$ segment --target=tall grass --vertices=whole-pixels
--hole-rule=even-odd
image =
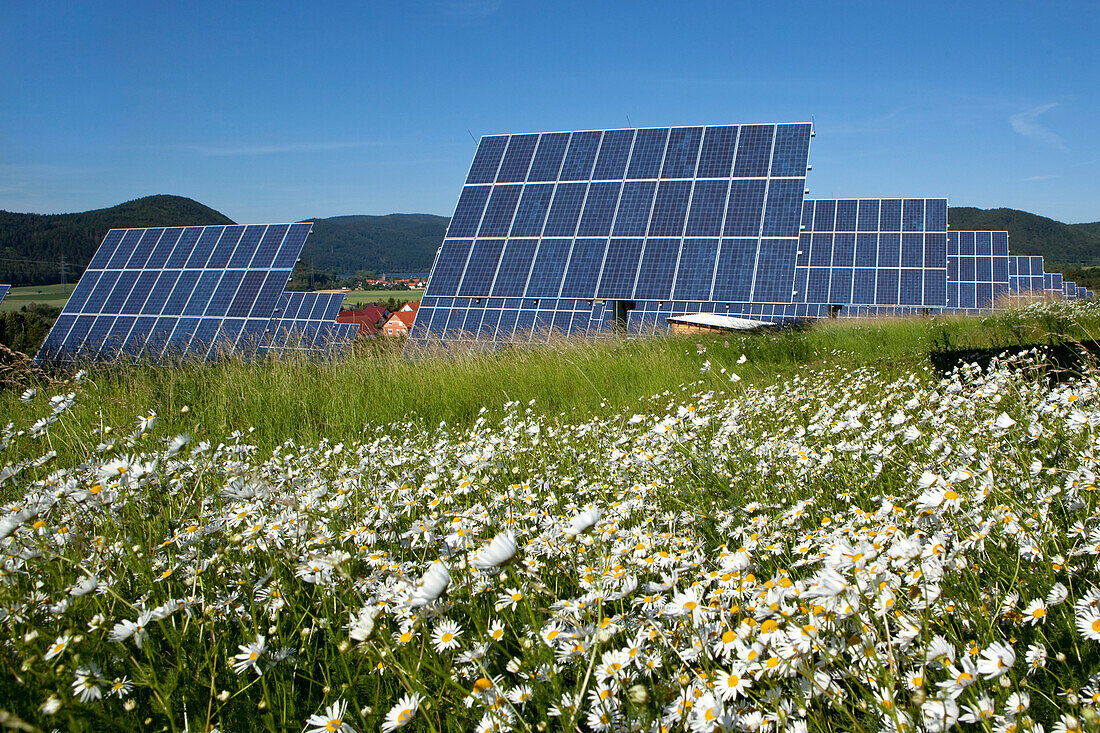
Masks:
[[[749,384],[768,384],[805,370],[832,370],[861,365],[874,367],[886,377],[925,363],[936,349],[1006,348],[1071,339],[1087,339],[1100,332],[1100,315],[1078,308],[1072,318],[1046,307],[986,317],[890,318],[821,321],[807,327],[756,332],[628,339],[617,337],[596,341],[557,339],[549,346],[513,346],[491,350],[404,350],[402,342],[387,339],[360,342],[350,353],[326,360],[291,355],[281,359],[166,365],[128,364],[84,364],[91,386],[68,420],[71,430],[53,440],[62,458],[70,450],[83,451],[94,429],[131,420],[133,415],[155,412],[169,431],[196,432],[215,442],[236,429],[251,429],[250,441],[266,451],[285,442],[347,441],[362,437],[364,429],[384,431],[390,423],[409,421],[427,428],[443,423],[467,426],[484,410],[498,413],[507,402],[534,402],[537,413],[578,419],[627,406],[702,378],[717,388],[727,386],[732,372]],[[41,380],[29,378],[0,393],[0,424],[19,412],[18,398],[25,387],[42,387]],[[66,378],[77,369],[73,367],[52,376]]]

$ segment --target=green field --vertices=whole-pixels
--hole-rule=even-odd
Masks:
[[[65,285],[55,285],[24,287],[13,287],[0,305],[0,311],[15,311],[30,303],[36,303],[62,307],[75,288],[75,283]],[[368,290],[350,291],[345,294],[344,308],[351,308],[357,303],[366,304],[378,301],[385,302],[389,297],[404,301],[419,301],[424,290]]]
[[[27,304],[34,303],[54,306],[60,308],[64,306],[75,287],[75,283],[64,285],[54,285],[23,287],[14,287],[0,304],[0,311],[17,311]]]
[[[403,302],[414,301],[419,301],[423,294],[423,290],[400,289],[402,290],[353,290],[345,293],[344,308],[353,308],[357,303],[365,305],[376,302],[384,302],[391,297]]]
[[[157,366],[114,364],[47,374],[10,375],[0,407],[0,536],[4,555],[0,709],[9,728],[75,730],[369,731],[722,730],[845,732],[976,730],[1096,730],[1100,672],[1100,498],[1095,478],[1100,437],[1100,374],[1087,356],[1067,369],[1049,354],[1100,336],[1100,306],[1043,302],[994,316],[823,321],[802,329],[691,337],[574,341],[482,352],[403,352],[393,340],[364,341],[346,358]],[[977,350],[1034,348],[983,367],[967,362]]]

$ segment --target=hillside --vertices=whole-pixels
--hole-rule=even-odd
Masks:
[[[1005,208],[987,210],[968,207],[952,207],[949,211],[949,223],[952,230],[1007,230],[1010,235],[1010,249],[1013,254],[1024,255],[1043,255],[1049,265],[1100,265],[1100,223],[1072,225],[1066,224],[1028,212]],[[1053,267],[1047,267],[1048,271],[1060,271]]]
[[[84,269],[109,229],[150,226],[232,224],[232,220],[217,211],[186,197],[167,195],[152,195],[108,208],[70,214],[41,215],[0,211],[0,282],[22,285],[43,285],[61,282],[60,262],[66,262],[69,282],[73,281]]]
[[[432,264],[435,252],[442,241],[448,221],[446,217],[424,214],[391,214],[383,216],[360,215],[313,219],[314,228],[302,252],[302,265],[317,270],[335,272],[344,277],[363,271],[396,273],[401,272],[427,272]]]

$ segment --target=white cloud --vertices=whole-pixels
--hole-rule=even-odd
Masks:
[[[1009,120],[1013,130],[1020,134],[1037,140],[1047,145],[1060,150],[1065,150],[1066,146],[1061,137],[1051,130],[1037,122],[1038,117],[1049,110],[1057,106],[1057,103],[1049,103],[1011,116]]]
[[[1026,177],[1020,180],[1025,182],[1042,181],[1057,179],[1063,177],[1060,175],[1037,175]]]

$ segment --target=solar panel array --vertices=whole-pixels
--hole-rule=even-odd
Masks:
[[[271,346],[270,322],[312,226],[310,223],[261,225],[116,229],[107,233],[35,359],[65,361],[123,356],[155,360],[170,357],[208,359],[232,355],[254,355]]]
[[[1009,256],[1007,232],[949,232],[946,198],[803,200],[811,127],[801,123],[567,132],[492,136],[481,139],[410,334],[416,339],[498,341],[543,340],[553,333],[603,335],[620,326],[635,334],[665,330],[667,317],[708,312],[778,322],[836,315],[977,311],[992,307],[1003,295],[1042,291],[1069,297],[1089,297],[1088,290],[1043,277],[1042,258]]]
[[[0,284],[0,302],[4,301],[3,300],[11,289],[11,285],[4,284]]]
[[[485,137],[481,141],[443,243],[439,251],[413,329],[412,336],[507,341],[552,332],[600,334],[622,315],[604,307],[608,301],[643,301],[642,306],[675,301],[692,302],[790,303],[811,129],[809,124],[766,125],[610,130]]]

